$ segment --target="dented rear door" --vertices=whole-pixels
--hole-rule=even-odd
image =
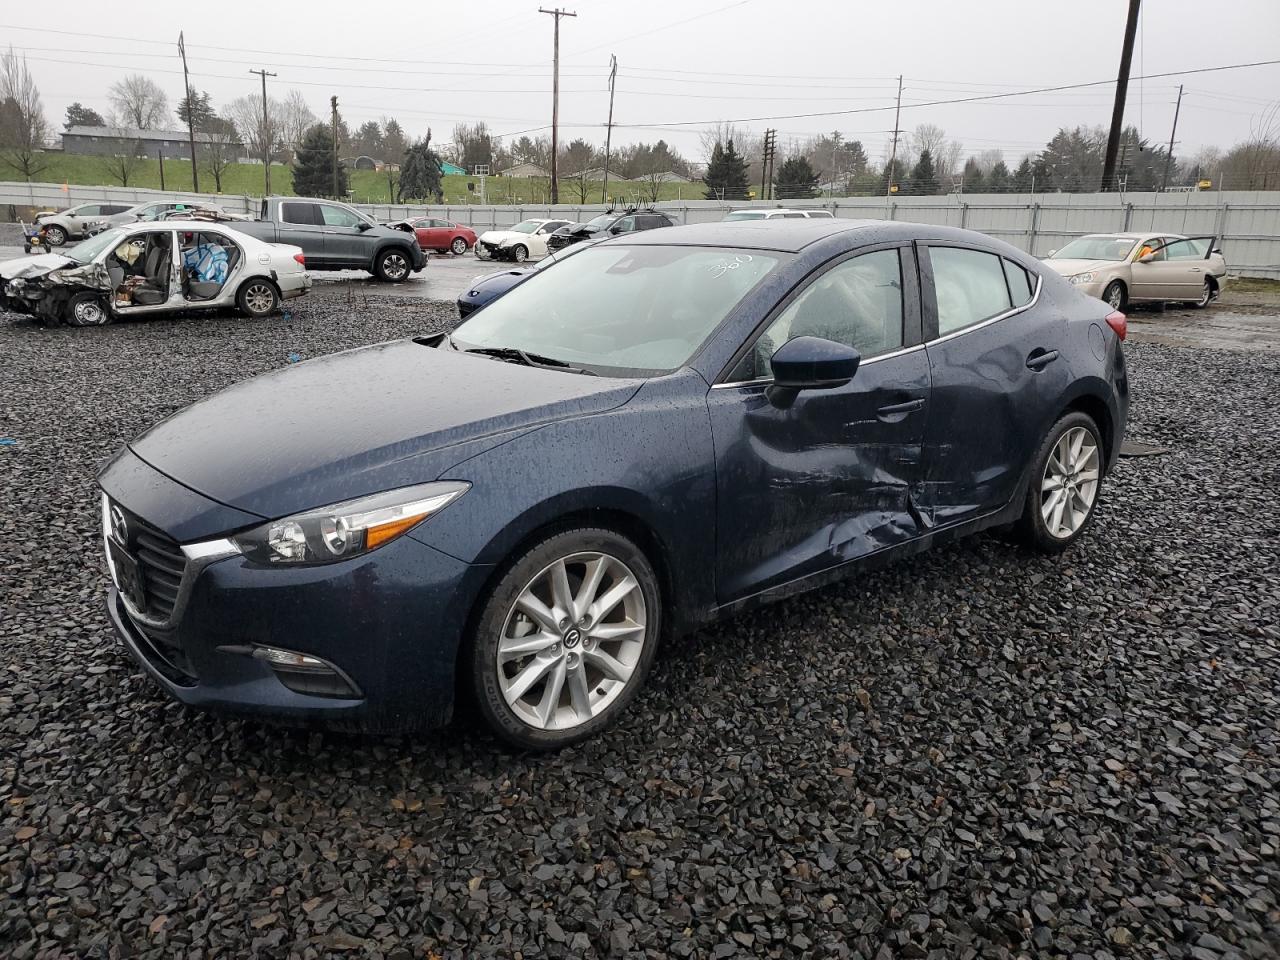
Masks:
[[[919,341],[918,289],[912,250],[890,246],[884,249],[901,256],[901,274],[896,284],[871,283],[870,292],[876,299],[902,297],[901,332],[873,347],[855,342],[865,357],[853,379],[842,387],[779,394],[764,377],[745,382],[733,379],[749,375],[749,351],[738,371],[709,391],[708,401],[716,454],[717,488],[717,586],[720,602],[728,603],[909,540],[920,533],[912,500],[913,488],[922,477],[922,448],[930,394],[930,374],[927,356]],[[856,273],[861,252],[825,268],[780,305],[761,338],[766,356],[792,336],[823,335],[837,340],[838,329],[814,329],[802,316],[774,342],[767,339],[809,288],[817,288],[824,275],[849,268]],[[835,304],[827,304],[825,315],[832,316]]]

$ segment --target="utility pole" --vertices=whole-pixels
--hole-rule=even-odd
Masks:
[[[333,150],[331,159],[332,181],[332,192],[335,199],[341,199],[339,192],[338,163],[338,98],[334,94],[331,98],[331,127]]]
[[[772,184],[772,175],[774,156],[776,149],[776,142],[777,130],[770,128],[765,131],[762,147],[762,175],[760,199],[765,200],[770,199],[770,188]]]
[[[274,77],[278,74],[262,69],[249,69],[250,73],[260,75],[262,83],[262,100],[263,118],[261,135],[262,139],[262,152],[264,167],[265,196],[270,196],[271,192],[270,171],[270,132],[268,116],[268,106],[266,88],[266,80],[268,76]]]
[[[1177,125],[1180,109],[1180,105],[1183,94],[1183,85],[1180,84],[1178,97],[1175,111],[1162,183],[1162,192],[1167,190],[1168,181],[1172,162]]]
[[[602,192],[602,203],[607,203],[607,191],[610,157],[612,122],[615,86],[617,71],[617,57],[611,54],[611,67],[609,79],[609,90],[610,94],[605,156]]]
[[[1114,190],[1116,161],[1123,127],[1123,121],[1131,61],[1138,22],[1141,0],[1129,0],[1129,7],[1124,36],[1111,123],[1104,163],[1101,186],[1102,191]]]
[[[577,17],[576,13],[557,8],[550,10],[539,8],[540,13],[548,14],[554,16],[553,79],[553,103],[552,126],[550,204],[558,204],[558,106],[559,78],[559,28],[561,17]]]
[[[903,78],[901,74],[898,79],[897,105],[895,111],[895,122],[886,187],[886,199],[893,193],[893,180],[896,164],[896,153],[900,131],[899,125]]]
[[[165,184],[164,165],[164,149],[162,145],[158,150],[160,188],[163,192],[166,188]]]
[[[199,192],[198,170],[194,137],[193,110],[193,101],[187,65],[183,32],[181,30],[177,47],[183,63],[184,80],[188,117],[187,121],[188,125],[190,154],[193,180],[193,192]]]

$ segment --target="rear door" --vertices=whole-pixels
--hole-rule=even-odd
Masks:
[[[709,391],[708,402],[715,448],[717,493],[717,586],[720,602],[730,602],[830,568],[909,539],[920,533],[912,508],[912,488],[921,479],[923,439],[930,392],[927,355],[919,345],[919,303],[914,258],[909,243],[857,251],[820,268],[808,282],[780,304],[762,334],[752,337],[732,371]],[[787,340],[801,336],[817,336],[853,345],[864,357],[853,379],[841,387],[778,394],[771,390],[770,356]]]
[[[1066,320],[1038,307],[1038,279],[1017,264],[994,253],[961,244],[921,243],[926,346],[932,377],[932,395],[925,439],[925,474],[921,500],[932,526],[942,526],[988,513],[1008,503],[1070,379],[1067,360],[1059,354],[1066,347]]]
[[[1156,252],[1158,256],[1163,256],[1162,262],[1153,265],[1159,278],[1159,295],[1168,300],[1195,301],[1200,299],[1210,267],[1208,260],[1215,245],[1216,236],[1202,236],[1170,240]]]
[[[316,266],[328,265],[329,260],[325,246],[325,228],[320,216],[319,205],[312,201],[280,201],[279,206],[279,220],[278,239],[283,242],[300,246],[309,265]]]

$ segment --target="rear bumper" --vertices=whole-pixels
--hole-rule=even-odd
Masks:
[[[281,298],[286,300],[302,296],[310,290],[313,283],[312,278],[304,272],[296,274],[287,274],[277,277],[277,283],[280,290]]]

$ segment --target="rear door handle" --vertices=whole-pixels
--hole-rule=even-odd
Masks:
[[[895,416],[901,414],[905,414],[921,410],[925,406],[925,402],[924,398],[917,398],[911,400],[878,408],[878,417],[882,419]]]
[[[1037,351],[1028,356],[1026,363],[1027,368],[1038,371],[1054,361],[1059,357],[1059,351],[1055,350],[1049,351]]]

